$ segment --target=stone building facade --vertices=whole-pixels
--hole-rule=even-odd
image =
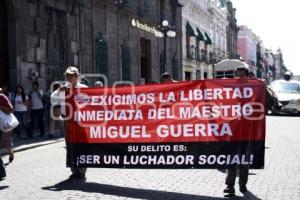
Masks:
[[[230,1],[226,1],[226,6],[225,4],[227,11],[227,19],[229,23],[227,27],[227,45],[228,57],[231,59],[238,59],[237,48],[237,40],[239,29],[238,25],[237,24],[236,14],[236,10],[233,6],[232,2]]]
[[[29,91],[32,81],[37,80],[43,89],[48,88],[52,81],[63,80],[63,73],[68,65],[78,66],[82,74],[99,73],[108,77],[108,86],[119,80],[132,81],[137,84],[147,82],[159,81],[162,67],[163,47],[163,39],[155,36],[158,27],[165,18],[174,27],[177,34],[175,38],[167,38],[167,71],[171,72],[179,80],[182,72],[180,67],[181,59],[181,6],[177,0],[124,0],[120,1],[110,0],[3,0],[0,5],[1,13],[0,40],[7,43],[0,48],[0,76],[1,84],[8,82],[12,88],[17,84],[22,84]],[[86,76],[91,85],[97,79]]]

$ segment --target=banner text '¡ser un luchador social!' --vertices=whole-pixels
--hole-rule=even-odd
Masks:
[[[225,168],[235,165],[239,166],[246,165],[254,169],[260,169],[264,167],[265,117],[265,85],[262,81],[251,79],[242,80],[238,79],[230,79],[226,80],[213,80],[182,82],[108,88],[88,88],[73,90],[70,96],[66,101],[70,119],[67,123],[67,140],[74,149],[72,156],[77,162],[73,165],[88,167],[127,168]]]

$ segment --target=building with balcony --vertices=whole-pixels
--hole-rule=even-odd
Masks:
[[[212,54],[214,58],[214,61],[217,62],[222,60],[228,58],[227,41],[227,28],[229,24],[228,17],[228,11],[226,7],[224,6],[225,1],[223,0],[210,0],[208,10],[211,14],[212,19],[211,30],[213,46]]]
[[[224,3],[224,7],[226,7],[227,11],[227,19],[229,23],[227,27],[227,44],[228,58],[233,59],[238,59],[237,46],[237,40],[239,29],[238,25],[237,24],[236,14],[236,10],[233,6],[232,2],[229,0],[225,2]]]
[[[268,73],[266,69],[267,69],[267,68],[264,61],[265,59],[265,49],[263,43],[263,41],[259,41],[257,45],[257,57],[256,55],[257,62],[256,60],[257,71],[256,76],[259,78],[266,78],[266,77]]]
[[[213,78],[213,62],[222,57],[225,57],[226,53],[226,25],[227,27],[226,11],[220,7],[219,1],[195,0],[182,0],[181,2],[183,6],[182,15],[182,44],[183,80],[191,80],[200,79]]]
[[[239,26],[238,40],[237,45],[237,51],[238,53],[242,58],[249,66],[250,67],[250,71],[254,73],[256,76],[257,70],[256,64],[257,60],[257,45],[260,40],[259,39],[252,31],[251,29],[246,26],[242,25],[244,26]]]
[[[275,80],[278,79],[282,78],[287,70],[284,63],[283,56],[281,49],[280,48],[276,50],[266,49],[264,51],[263,61],[265,69],[265,73],[263,78],[266,79],[267,83],[270,83]]]

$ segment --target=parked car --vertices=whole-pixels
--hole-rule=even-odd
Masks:
[[[279,112],[281,113],[292,114],[300,114],[300,82],[298,81],[293,80],[289,81],[283,80],[277,80],[272,83],[270,87],[275,93],[278,98],[279,102],[283,105],[282,106]]]
[[[282,106],[282,104],[280,103],[276,94],[271,88],[272,87],[267,86],[266,89],[266,115],[270,113],[269,112],[273,113],[277,113],[281,110]]]

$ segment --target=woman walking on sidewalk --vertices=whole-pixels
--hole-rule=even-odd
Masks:
[[[27,107],[29,103],[28,99],[29,99],[27,95],[25,94],[23,86],[19,85],[18,85],[16,89],[16,91],[14,95],[14,99],[13,103],[14,107],[14,113],[20,124],[19,125],[15,130],[16,133],[18,138],[22,137],[21,136],[21,128],[26,131],[26,132],[28,136],[28,127],[25,125],[24,118],[27,111]]]
[[[14,153],[12,147],[13,147],[12,134],[14,132],[10,131],[9,132],[3,133],[2,132],[2,137],[0,141],[0,147],[1,147],[6,150],[9,156],[9,162],[12,162],[14,159]],[[7,84],[5,84],[3,88],[2,86],[1,94],[2,92],[6,97],[10,105],[12,105],[12,102],[11,104],[13,97],[11,96],[13,96],[11,92],[9,92],[9,89]]]
[[[13,112],[13,108],[7,97],[3,94],[0,93],[0,111],[1,111],[8,114]],[[6,177],[6,173],[3,163],[1,156],[0,159],[0,181],[4,179]],[[3,134],[1,130],[0,132],[0,140],[1,142],[3,138]]]

